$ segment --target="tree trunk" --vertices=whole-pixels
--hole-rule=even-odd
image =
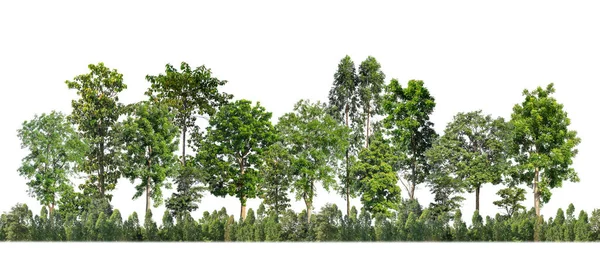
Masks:
[[[240,214],[242,219],[245,221],[246,217],[246,195],[244,194],[243,193],[240,200],[241,204],[241,210]],[[244,163],[243,159],[240,159],[241,180],[240,181],[238,185],[239,192],[242,192],[243,184],[243,177],[245,172]]]
[[[540,193],[538,185],[539,179],[539,168],[535,167],[535,174],[533,186],[534,192],[534,204],[536,215],[537,220],[536,221],[534,232],[534,241],[539,243],[540,239],[540,221],[541,217],[540,212]]]
[[[476,209],[478,212],[480,208],[479,204],[480,206],[480,186],[479,184],[476,188],[475,192],[476,194]]]
[[[146,192],[146,214],[150,208],[150,178],[149,175],[147,179]]]
[[[104,180],[104,142],[103,140],[100,144],[100,148],[99,168],[99,182],[100,194],[101,198],[104,198],[105,193]]]
[[[349,149],[350,148],[346,149],[346,195],[347,209],[347,213],[348,217],[350,213],[350,203],[349,198],[350,200],[349,191],[350,182],[349,173]],[[346,122],[346,126],[349,127],[349,107],[350,106],[346,105],[345,112]]]
[[[54,210],[55,204],[53,203],[51,203],[49,211],[49,214],[52,215]]]
[[[309,224],[311,220],[312,210],[312,201],[308,202],[310,201],[305,201],[306,206],[307,210],[307,221]]]
[[[414,199],[415,189],[416,186],[413,181],[413,185],[412,183],[411,188],[409,196],[410,200],[414,200],[415,198]]]
[[[186,136],[187,128],[184,124],[182,134],[183,139],[182,140],[183,143],[182,146],[182,161],[184,168],[186,165],[186,156],[185,152],[186,146]]]
[[[366,134],[365,138],[366,142],[365,148],[368,148],[369,144],[369,134],[370,118],[370,110],[368,106],[367,107],[367,117],[366,130]]]

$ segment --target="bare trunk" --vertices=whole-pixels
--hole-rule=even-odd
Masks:
[[[350,182],[349,173],[349,149],[346,149],[346,194],[347,210],[347,214],[349,217],[350,213],[350,203],[349,198],[350,200],[349,191]],[[346,126],[349,127],[349,117],[348,110],[349,112],[349,107],[347,104],[346,106],[345,112],[346,116]]]
[[[52,215],[54,210],[55,204],[53,203],[51,203],[49,211],[49,214]]]
[[[479,211],[480,205],[479,207],[480,203],[479,204],[480,200],[480,186],[481,185],[477,186],[475,191],[476,195],[476,210]]]
[[[100,145],[100,149],[99,168],[99,182],[100,194],[101,198],[104,198],[105,194],[104,179],[104,141],[102,141]]]
[[[369,144],[369,134],[370,118],[370,110],[367,106],[367,115],[366,132],[366,137],[365,135],[366,143],[365,148],[368,148]]]
[[[246,196],[244,193],[241,197],[240,201],[241,203],[241,210],[240,214],[242,219],[245,221],[246,217]],[[241,174],[242,178],[239,179],[242,179],[245,172],[244,163],[243,159],[240,159],[240,163]],[[237,185],[240,193],[243,186],[243,182],[240,180],[240,183]]]
[[[146,214],[150,208],[150,177],[147,178],[146,193]]]
[[[184,168],[186,164],[186,156],[185,152],[186,146],[186,136],[187,128],[184,124],[182,134],[183,138],[182,151],[182,161]]]
[[[535,167],[535,174],[533,186],[534,192],[534,204],[536,215],[537,220],[536,221],[534,232],[534,241],[539,243],[540,239],[540,218],[541,220],[540,211],[540,193],[538,185],[539,179],[539,168]]]
[[[309,224],[311,220],[312,210],[312,200],[311,202],[307,201],[304,203],[306,203],[307,213],[307,221]]]
[[[410,200],[414,200],[415,189],[416,185],[413,183],[411,186],[411,188],[409,196],[410,196]]]

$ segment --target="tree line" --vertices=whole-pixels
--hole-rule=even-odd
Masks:
[[[460,208],[464,192],[475,193],[477,216],[480,204],[480,191],[483,184],[506,185],[498,193],[500,199],[493,203],[507,212],[480,225],[492,233],[496,223],[532,227],[532,241],[546,240],[544,234],[549,229],[540,212],[541,207],[550,200],[553,188],[561,187],[563,181],[579,181],[577,173],[571,166],[580,142],[576,132],[569,129],[570,121],[562,106],[552,95],[555,91],[553,84],[530,91],[523,90],[524,101],[514,106],[510,120],[485,114],[480,110],[457,113],[442,134],[437,134],[430,119],[436,105],[434,98],[421,80],[411,80],[403,87],[396,78],[385,84],[385,75],[376,59],[370,56],[357,67],[348,55],[339,62],[326,103],[302,98],[274,124],[271,120],[272,114],[259,103],[243,99],[233,100],[233,95],[218,91],[227,81],[213,77],[211,70],[203,66],[192,68],[183,61],[178,69],[167,63],[164,73],[145,76],[150,85],[145,100],[127,105],[119,103],[119,93],[126,89],[122,74],[99,63],[88,65],[90,72],[66,81],[68,88],[77,91],[70,115],[55,111],[40,114],[25,122],[17,132],[23,147],[29,151],[17,172],[28,180],[28,192],[44,206],[36,222],[25,205],[18,204],[3,218],[1,226],[5,235],[12,225],[28,233],[28,239],[11,238],[7,240],[33,240],[42,224],[61,225],[65,233],[79,227],[86,239],[64,238],[59,240],[103,240],[101,232],[131,225],[136,229],[159,233],[155,226],[140,227],[136,213],[124,222],[110,203],[117,181],[123,176],[136,185],[132,200],[144,196],[147,221],[152,209],[164,203],[167,209],[161,228],[187,229],[193,237],[161,238],[157,240],[248,240],[232,229],[245,229],[251,211],[254,222],[266,223],[271,219],[274,228],[284,228],[283,218],[300,225],[305,237],[276,240],[358,240],[341,237],[352,223],[365,217],[363,229],[368,235],[361,240],[463,240],[450,233],[461,231]],[[207,213],[197,222],[189,215],[197,209],[205,192],[221,197],[234,195],[240,202],[240,222],[220,212]],[[317,215],[313,215],[317,184],[329,191],[334,190],[346,200],[345,218],[336,205],[328,205]],[[434,195],[434,202],[422,209],[415,196],[415,187],[426,184]],[[228,230],[227,234],[200,238],[209,219]],[[523,185],[528,185],[534,193],[533,211],[526,211],[521,202],[525,200]],[[305,203],[304,217],[289,210],[292,195]],[[317,230],[320,218],[335,237],[319,239]],[[246,210],[247,199],[260,198],[263,203],[257,212]],[[362,204],[360,217],[350,203],[350,198],[359,197]],[[85,182],[75,188],[72,181],[77,174],[85,176]],[[162,194],[163,188],[175,188],[173,195],[165,199]],[[437,237],[426,237],[427,227],[436,228]],[[509,240],[529,240],[528,233],[518,238],[511,234]],[[208,119],[208,126],[201,130],[198,119]],[[581,223],[591,228],[586,215]],[[110,240],[132,240],[122,236]],[[411,215],[403,208],[415,208]],[[507,240],[488,237],[484,240]],[[16,217],[18,224],[8,223]]]

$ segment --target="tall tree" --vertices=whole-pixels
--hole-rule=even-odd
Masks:
[[[136,192],[133,197],[133,200],[141,196],[144,191],[146,196],[146,212],[150,211],[150,199],[154,200],[154,206],[156,207],[162,204],[162,187],[166,185],[169,186],[165,179],[172,176],[174,170],[173,165],[178,161],[174,153],[177,150],[179,142],[178,137],[179,131],[177,127],[174,123],[174,116],[164,104],[156,103],[149,101],[143,101],[132,105],[127,118],[123,123],[122,132],[122,138],[126,148],[124,164],[125,165],[124,176],[128,177],[132,183],[138,179],[141,181],[135,188]]]
[[[369,147],[369,137],[372,126],[371,122],[374,115],[380,113],[381,109],[381,94],[384,88],[385,75],[381,70],[381,66],[374,57],[369,56],[359,65],[358,78],[358,83],[359,87],[358,90],[360,105],[362,109],[364,122],[366,122],[365,127],[365,147]]]
[[[172,212],[180,215],[184,211],[190,212],[198,208],[196,204],[201,198],[202,187],[197,186],[197,176],[191,164],[187,164],[186,149],[187,140],[186,135],[191,131],[197,131],[198,127],[196,123],[197,118],[206,115],[212,116],[221,105],[225,104],[232,96],[218,91],[219,87],[225,85],[227,81],[218,79],[212,76],[212,71],[203,65],[193,69],[186,63],[182,62],[179,70],[168,63],[165,68],[165,74],[160,74],[155,76],[147,75],[145,79],[152,84],[146,93],[151,99],[163,102],[175,113],[175,119],[182,136],[182,165],[176,178],[177,190],[167,201],[166,205]]]
[[[223,196],[228,195],[235,196],[240,200],[241,208],[240,216],[244,219],[246,218],[246,203],[247,199],[255,198],[258,194],[259,172],[258,168],[262,163],[261,155],[264,149],[271,145],[276,139],[275,131],[270,120],[272,114],[258,103],[253,106],[249,100],[239,100],[229,104],[223,105],[217,113],[210,119],[206,137],[201,141],[199,151],[197,156],[201,165],[206,171],[206,177],[205,181],[209,186],[211,193],[216,196]]]
[[[316,195],[316,183],[320,181],[325,189],[329,190],[330,186],[335,185],[335,173],[336,161],[342,158],[348,144],[348,128],[340,124],[327,113],[325,104],[319,102],[313,103],[307,100],[300,100],[294,107],[294,112],[288,113],[281,117],[277,126],[283,141],[291,156],[291,165],[293,174],[292,189],[296,194],[296,200],[302,198],[305,202],[307,214],[307,221],[310,222],[313,206],[313,199]]]
[[[398,185],[398,178],[397,173],[393,170],[392,165],[396,161],[392,149],[379,131],[373,135],[373,139],[370,146],[362,150],[359,155],[359,161],[354,168],[353,175],[357,180],[357,185],[361,195],[361,201],[366,211],[376,216],[380,215],[390,217],[391,215],[391,210],[395,210],[400,202],[400,196],[401,190]]]
[[[260,169],[260,172],[262,181],[259,185],[261,190],[261,196],[264,202],[274,214],[275,220],[277,222],[280,215],[290,207],[290,200],[288,197],[288,191],[290,188],[292,177],[290,155],[284,146],[282,142],[277,142],[266,148],[262,156],[263,165]]]
[[[23,158],[22,165],[18,170],[19,174],[28,179],[29,194],[34,197],[44,206],[48,207],[52,216],[55,206],[64,193],[72,189],[69,177],[74,173],[75,167],[81,164],[87,149],[86,144],[82,141],[69,122],[67,122],[65,116],[59,112],[53,111],[49,114],[35,115],[33,119],[29,121],[25,121],[22,126],[17,132],[21,142],[21,147],[29,150],[29,154]]]
[[[429,119],[436,105],[434,97],[430,95],[428,89],[424,87],[423,81],[417,80],[410,80],[406,88],[402,88],[397,79],[393,79],[386,88],[386,92],[384,96],[383,108],[385,112],[384,126],[389,130],[394,144],[397,150],[402,153],[398,165],[401,176],[400,181],[407,191],[410,199],[414,199],[416,185],[422,183],[429,172],[431,167],[428,163],[424,153],[432,146],[433,141],[438,137],[433,127],[433,123]]]
[[[90,147],[87,153],[86,158],[82,166],[85,173],[90,175],[82,189],[89,195],[93,194],[102,199],[106,198],[111,199],[113,196],[105,193],[114,189],[118,180],[121,175],[118,160],[119,145],[117,141],[118,133],[115,127],[124,107],[119,101],[118,94],[128,87],[123,82],[123,76],[115,69],[111,70],[102,63],[96,65],[92,64],[88,65],[90,73],[78,75],[71,81],[65,81],[69,89],[76,89],[79,99],[72,101],[73,113],[68,117],[76,125]]]
[[[482,185],[488,183],[496,184],[500,183],[502,175],[510,165],[508,158],[508,151],[507,144],[510,134],[506,124],[502,118],[493,119],[490,115],[484,116],[480,110],[466,113],[458,113],[446,127],[444,134],[432,148],[429,155],[435,155],[438,160],[443,160],[448,161],[447,167],[462,181],[469,192],[475,191],[475,210],[479,210],[480,192]]]
[[[555,91],[554,86],[551,82],[545,89],[539,87],[533,91],[523,90],[525,98],[522,104],[515,105],[511,117],[511,122],[514,127],[513,144],[513,150],[519,171],[518,177],[522,182],[530,183],[533,190],[536,216],[541,220],[540,207],[551,199],[551,189],[562,186],[563,180],[577,182],[579,179],[574,169],[570,167],[577,152],[576,146],[580,143],[581,139],[577,137],[576,131],[569,130],[570,120],[563,109],[563,105],[551,96]],[[539,231],[535,231],[535,240],[539,242]]]
[[[509,187],[500,190],[496,193],[501,197],[501,200],[495,201],[492,203],[495,205],[506,210],[508,217],[512,217],[514,213],[521,211],[525,211],[526,208],[519,203],[525,200],[525,190],[521,188],[515,187]]]
[[[362,121],[359,115],[359,110],[358,77],[356,73],[356,69],[354,63],[347,54],[340,62],[334,77],[333,87],[329,90],[329,105],[333,108],[332,117],[339,121],[345,123],[346,127],[351,128],[350,141],[349,146],[345,153],[345,167],[342,168],[338,176],[341,182],[339,191],[346,201],[347,211],[348,216],[350,212],[350,197],[355,195],[352,189],[353,185],[350,175],[350,157],[355,155],[359,150],[362,133]]]

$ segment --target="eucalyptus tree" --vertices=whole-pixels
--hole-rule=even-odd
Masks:
[[[388,129],[393,143],[396,149],[400,154],[400,158],[397,165],[401,176],[400,180],[402,184],[407,191],[410,199],[414,199],[415,189],[418,184],[424,182],[425,178],[429,173],[431,167],[424,153],[432,146],[433,142],[438,136],[433,128],[433,124],[429,118],[433,111],[436,105],[434,97],[430,95],[428,89],[424,87],[423,81],[417,80],[410,80],[406,88],[402,88],[397,79],[392,79],[386,90],[383,101],[383,108],[386,115],[384,121],[384,127]]]
[[[369,56],[359,65],[358,76],[358,94],[361,110],[362,108],[362,115],[365,125],[365,147],[369,146],[370,129],[372,128],[372,124],[371,124],[373,116],[381,112],[381,94],[384,89],[385,74],[381,70],[381,66],[374,57]]]
[[[140,182],[135,188],[136,192],[133,197],[133,199],[140,197],[145,191],[146,205],[145,210],[147,213],[150,209],[150,198],[154,201],[155,208],[163,203],[162,193],[162,189],[165,185],[169,188],[166,178],[173,176],[174,165],[177,161],[176,155],[174,154],[178,147],[179,142],[178,137],[179,132],[178,128],[174,123],[174,115],[170,112],[166,105],[149,101],[143,101],[132,105],[127,117],[122,124],[122,140],[125,145],[124,162],[124,168],[123,172],[125,177],[129,178],[132,183],[136,180],[140,180]]]
[[[342,158],[348,145],[348,139],[349,129],[339,123],[327,113],[325,104],[318,102],[313,103],[307,100],[301,100],[295,104],[293,112],[283,115],[276,126],[279,131],[282,140],[291,157],[290,161],[293,175],[292,186],[291,190],[296,193],[296,199],[303,199],[306,205],[307,221],[310,222],[313,206],[313,200],[316,195],[316,183],[320,182],[327,191],[335,184],[335,169],[337,160]]]
[[[361,138],[363,134],[362,125],[362,119],[360,115],[360,105],[358,77],[356,73],[356,69],[354,63],[347,54],[340,62],[334,77],[333,87],[329,90],[329,105],[332,111],[331,116],[337,120],[344,123],[346,127],[351,128],[350,141],[349,146],[345,153],[345,167],[341,168],[338,177],[342,183],[339,186],[339,193],[343,196],[346,201],[347,211],[348,216],[350,212],[350,196],[354,197],[356,193],[352,189],[354,180],[350,175],[350,158],[356,155],[360,146]]]
[[[225,93],[219,93],[219,88],[225,85],[227,81],[213,77],[212,71],[203,65],[193,69],[186,63],[182,61],[179,71],[170,64],[166,65],[164,74],[146,76],[146,80],[152,84],[146,93],[153,100],[165,103],[175,115],[175,122],[181,131],[182,153],[181,161],[182,165],[177,174],[175,181],[177,188],[172,197],[167,200],[166,207],[174,213],[181,215],[185,211],[190,212],[197,209],[197,204],[200,200],[203,187],[198,186],[199,182],[197,174],[193,168],[193,164],[188,164],[186,151],[188,140],[185,136],[192,131],[197,132],[199,128],[196,123],[199,117],[205,118],[214,114],[220,106],[226,103],[232,96]]]
[[[513,151],[519,172],[516,177],[522,182],[530,184],[533,191],[535,212],[537,217],[541,220],[540,210],[542,205],[550,200],[552,194],[550,189],[562,186],[563,181],[579,182],[579,178],[575,170],[571,167],[573,159],[579,151],[575,148],[582,140],[577,136],[577,132],[569,129],[570,121],[564,108],[552,95],[555,91],[554,85],[551,83],[544,89],[540,87],[533,91],[523,90],[525,100],[520,104],[515,105],[511,117],[511,122],[514,127],[513,144]],[[539,242],[539,230],[536,224],[535,240]]]
[[[234,195],[239,199],[241,206],[240,216],[244,219],[246,218],[246,200],[254,198],[259,194],[260,173],[258,168],[262,165],[262,152],[269,146],[275,142],[276,138],[275,130],[270,120],[272,113],[266,111],[264,107],[257,103],[253,106],[249,100],[239,100],[222,106],[218,112],[210,119],[205,138],[199,142],[199,151],[197,155],[198,160],[206,172],[205,182],[207,183],[212,194],[216,196]]]
[[[119,93],[128,87],[123,82],[123,76],[115,69],[110,69],[102,63],[96,65],[92,64],[88,65],[90,73],[78,75],[71,81],[66,81],[68,88],[77,90],[78,100],[72,100],[73,112],[68,117],[77,127],[82,136],[89,145],[86,155],[86,159],[82,165],[83,172],[89,174],[89,178],[82,187],[86,195],[96,195],[101,199],[108,198],[109,201],[113,196],[105,193],[114,189],[121,174],[119,167],[119,155],[120,145],[118,141],[118,131],[114,128],[125,107],[119,101]]]
[[[53,111],[48,114],[37,115],[31,120],[25,121],[22,126],[17,132],[21,142],[21,148],[27,149],[29,152],[22,160],[22,165],[18,169],[19,174],[29,180],[27,183],[29,194],[34,197],[44,206],[48,207],[51,215],[55,207],[61,197],[72,188],[70,178],[76,169],[83,161],[87,148],[86,144],[82,141],[71,125],[66,119],[64,115],[59,112]]]

